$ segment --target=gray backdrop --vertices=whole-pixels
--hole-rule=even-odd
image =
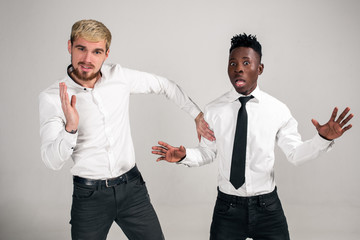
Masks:
[[[336,142],[333,150],[320,158],[297,168],[288,162],[277,148],[276,176],[279,192],[288,220],[292,239],[360,239],[360,219],[359,158],[356,151],[359,146],[359,94],[358,58],[360,51],[360,2],[356,0],[251,1],[233,0],[130,1],[120,0],[99,1],[1,0],[0,5],[1,80],[0,187],[0,239],[53,239],[70,239],[70,212],[72,188],[72,181],[69,169],[73,166],[70,162],[60,171],[49,171],[41,161],[38,116],[38,93],[65,75],[70,58],[66,48],[72,24],[79,19],[90,18],[100,20],[112,31],[113,39],[108,62],[119,63],[126,67],[158,74],[169,78],[181,85],[192,98],[201,107],[231,88],[226,71],[230,37],[241,32],[256,34],[263,47],[264,72],[259,81],[261,88],[286,103],[299,123],[299,129],[304,139],[311,138],[316,132],[310,120],[315,117],[322,124],[329,119],[333,107],[338,106],[341,110],[350,105],[355,116],[352,122],[354,127]],[[194,122],[191,118],[162,96],[133,95],[131,99],[131,123],[138,165],[145,177],[152,201],[157,211],[167,239],[207,239],[216,192],[217,162],[207,166],[191,169],[162,162],[157,164],[150,148],[159,140],[165,140],[175,145],[196,146],[197,141]],[[107,239],[125,239],[120,229],[114,224]]]

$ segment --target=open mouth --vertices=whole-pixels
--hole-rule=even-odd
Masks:
[[[80,62],[78,63],[81,70],[85,72],[91,71],[94,67],[95,66],[90,63]]]
[[[88,71],[92,69],[92,67],[90,66],[81,65],[81,69],[84,71]]]
[[[244,81],[246,80],[241,79],[237,79],[235,80],[235,84],[237,87],[241,87],[244,86],[246,82]]]

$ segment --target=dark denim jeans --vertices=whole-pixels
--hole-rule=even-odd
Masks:
[[[251,238],[255,240],[290,240],[287,223],[276,189],[271,193],[253,197],[239,197],[225,194],[218,190],[218,196],[214,210],[210,233],[210,240],[244,240],[247,238]]]
[[[73,200],[71,214],[71,229],[72,239],[77,240],[105,240],[111,226],[114,221],[120,226],[126,236],[131,240],[163,240],[164,238],[157,216],[150,201],[145,183],[140,175],[130,181],[111,187],[88,186],[74,182]]]

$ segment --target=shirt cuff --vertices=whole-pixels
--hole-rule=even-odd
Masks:
[[[70,133],[65,130],[65,127],[62,133],[62,142],[61,147],[62,145],[63,150],[68,151],[73,151],[76,145],[78,135],[78,131],[75,133]]]
[[[328,140],[322,137],[318,134],[316,134],[313,138],[313,144],[319,148],[323,151],[327,151],[326,152],[332,149],[332,147],[334,144],[335,143],[334,140]]]
[[[189,113],[193,118],[194,119],[203,111],[199,110],[201,109],[199,108],[195,105],[196,106],[192,109],[191,109]]]
[[[188,167],[192,167],[197,166],[193,161],[190,160],[194,158],[195,151],[192,149],[187,148],[186,150],[186,154],[185,158],[175,164],[184,165]]]

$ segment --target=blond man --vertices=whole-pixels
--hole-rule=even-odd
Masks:
[[[118,224],[129,239],[156,240],[164,238],[157,216],[150,201],[144,181],[136,165],[133,145],[130,132],[129,117],[129,96],[134,93],[163,94],[178,105],[183,110],[195,118],[198,134],[210,139],[214,139],[213,134],[206,126],[200,110],[178,85],[167,79],[151,74],[128,69],[116,64],[108,64],[103,62],[108,58],[111,39],[111,33],[104,24],[94,20],[82,20],[75,23],[72,27],[71,36],[68,42],[68,50],[71,55],[71,64],[67,69],[67,76],[39,94],[41,149],[42,159],[49,169],[59,170],[68,160],[74,162],[71,172],[73,176],[74,189],[71,213],[71,231],[72,239],[100,240],[105,239],[111,226],[114,221]]]

